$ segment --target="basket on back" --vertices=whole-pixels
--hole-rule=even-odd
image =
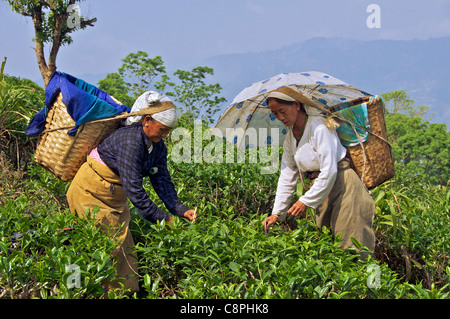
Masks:
[[[64,181],[68,181],[73,179],[80,166],[86,161],[86,157],[92,149],[96,147],[101,141],[117,129],[120,125],[121,117],[113,118],[103,121],[96,121],[88,122],[78,127],[77,134],[73,136],[66,133],[69,129],[75,127],[75,122],[68,113],[66,106],[62,100],[62,94],[60,93],[49,110],[47,117],[44,131],[41,135],[36,150],[35,157],[35,161],[53,173],[55,176]]]
[[[392,154],[391,146],[388,141],[388,136],[384,116],[385,110],[383,100],[379,97],[373,98],[364,98],[345,103],[351,113],[353,109],[363,106],[367,108],[368,127],[361,127],[342,118],[342,108],[336,112],[336,107],[331,109],[340,125],[347,125],[357,136],[360,131],[365,131],[367,136],[365,141],[356,145],[345,146],[347,150],[347,156],[351,161],[354,169],[368,189],[372,189],[395,176],[394,162]]]
[[[64,181],[72,180],[80,167],[84,163],[89,152],[99,144],[106,137],[119,128],[122,119],[130,115],[130,109],[103,91],[94,86],[68,74],[56,71],[53,75],[45,90],[45,106],[33,118],[27,127],[26,134],[32,136],[40,136],[35,155],[35,161],[47,169],[60,179]]]

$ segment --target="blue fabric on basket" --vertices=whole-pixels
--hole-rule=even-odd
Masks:
[[[343,103],[335,106],[336,111],[335,113],[338,117],[343,118],[348,121],[336,119],[340,126],[336,130],[341,142],[345,146],[354,146],[366,141],[367,141],[369,133],[369,126],[368,117],[367,102],[356,105],[354,105],[350,102]],[[375,100],[379,96],[370,96],[369,101]],[[357,124],[353,126],[347,122]]]
[[[45,128],[45,123],[48,111],[58,94],[62,92],[62,102],[66,105],[68,113],[75,122],[76,127],[67,132],[70,135],[75,135],[78,129],[78,126],[94,120],[111,117],[124,112],[130,112],[130,108],[124,105],[116,103],[107,93],[88,83],[83,80],[62,72],[56,71],[47,86],[45,92],[45,106],[33,117],[28,126],[25,133],[31,136],[36,136],[42,133]]]

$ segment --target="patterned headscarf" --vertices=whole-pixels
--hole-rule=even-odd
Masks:
[[[267,98],[274,97],[272,98],[277,98],[282,100],[292,102],[297,101],[301,103],[302,103],[306,113],[310,116],[321,116],[320,112],[321,111],[316,108],[311,106],[303,101],[299,101],[299,100],[285,93],[274,91],[273,91],[268,94]]]

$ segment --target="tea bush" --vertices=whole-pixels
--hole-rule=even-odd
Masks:
[[[138,242],[137,247],[141,264],[140,270],[147,297],[180,298],[429,298],[446,298],[449,294],[448,286],[450,270],[448,263],[449,242],[443,234],[448,231],[448,191],[447,187],[435,188],[403,188],[399,181],[394,180],[372,191],[376,206],[376,215],[374,225],[378,239],[375,254],[376,260],[370,259],[364,263],[357,261],[355,255],[348,251],[338,248],[334,238],[325,230],[320,233],[314,224],[313,211],[306,219],[298,221],[298,225],[278,225],[267,236],[262,232],[261,221],[271,212],[278,174],[261,175],[257,164],[170,164],[171,173],[179,191],[179,196],[188,206],[199,208],[199,220],[193,225],[180,220],[169,229],[163,225],[148,225],[135,214],[133,233]],[[380,284],[374,288],[368,288],[369,268],[375,265],[380,271]],[[438,225],[431,220],[440,220]],[[436,208],[441,214],[434,214]],[[422,210],[428,205],[429,210]]]
[[[164,223],[151,224],[143,219],[131,204],[132,221],[130,227],[136,243],[135,249],[138,255],[141,290],[134,298],[331,298],[448,298],[450,277],[449,252],[449,189],[412,182],[399,177],[371,191],[377,207],[374,226],[377,237],[377,246],[373,257],[361,262],[355,253],[338,247],[339,238],[334,238],[326,229],[318,230],[314,223],[314,214],[311,209],[304,219],[276,225],[267,234],[262,231],[262,221],[271,211],[276,189],[278,174],[261,174],[259,164],[236,164],[175,163],[169,159],[169,170],[181,200],[190,207],[198,207],[198,219],[194,224],[177,218],[169,226]],[[29,166],[27,171],[15,171],[4,157],[0,156],[0,297],[8,298],[102,298],[104,293],[102,283],[105,278],[115,279],[116,273],[109,255],[115,246],[114,239],[107,236],[90,218],[80,219],[69,213],[65,197],[69,183],[63,183],[41,167],[34,164]],[[81,281],[79,287],[73,285],[70,265],[78,265]],[[150,196],[159,205],[163,205],[146,179],[144,185]],[[111,293],[108,297],[120,298],[127,297],[119,290]],[[297,194],[304,192],[300,186]]]
[[[39,296],[43,298],[51,297],[58,298],[87,298],[95,296],[99,296],[103,293],[101,284],[104,279],[115,274],[115,270],[109,258],[109,253],[114,247],[113,240],[104,235],[100,229],[91,220],[74,218],[69,212],[60,213],[52,206],[33,209],[29,206],[30,201],[22,196],[13,201],[8,201],[4,207],[0,208],[1,227],[0,232],[0,286],[2,290],[2,296],[26,298]],[[79,268],[80,277],[82,281],[79,286],[74,288],[70,279],[72,272],[67,269],[72,265]]]
[[[354,254],[337,247],[337,243],[328,232],[318,233],[316,227],[306,220],[300,221],[294,230],[281,225],[274,227],[268,235],[262,231],[261,224],[265,215],[254,215],[233,220],[221,218],[210,213],[205,213],[197,223],[193,224],[177,220],[170,229],[163,223],[152,225],[146,230],[138,219],[137,228],[143,237],[136,247],[141,265],[140,271],[145,279],[144,287],[149,297],[194,298],[366,298],[397,297],[402,294],[403,285],[396,275],[385,266],[380,267],[382,273],[380,286],[376,289],[368,288],[367,282],[370,274],[366,266],[376,261],[370,259],[364,263],[358,261],[358,257]]]
[[[102,281],[109,277],[114,278],[116,272],[110,259],[109,254],[115,246],[113,239],[108,237],[100,228],[96,227],[94,219],[88,218],[78,218],[74,216],[59,202],[57,193],[65,190],[65,185],[41,168],[34,166],[33,171],[25,181],[19,179],[9,180],[11,189],[1,188],[2,200],[0,207],[0,297],[5,298],[87,298],[98,297],[103,294]],[[73,282],[71,266],[80,274],[81,283]],[[1,172],[1,180],[5,181],[5,172]],[[55,195],[55,186],[61,187]]]
[[[392,269],[404,274],[405,280],[420,283],[429,288],[434,284],[443,287],[449,283],[449,268],[450,242],[447,235],[450,230],[450,191],[447,187],[415,184],[411,183],[409,187],[405,187],[396,181],[394,181],[378,188],[374,194],[374,198],[376,205],[376,214],[375,225],[378,229],[377,237],[379,242],[378,253],[378,259],[387,262]]]

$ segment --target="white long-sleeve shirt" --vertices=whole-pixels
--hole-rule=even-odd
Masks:
[[[325,119],[319,116],[309,116],[307,123],[302,137],[297,146],[292,128],[287,134],[284,142],[280,176],[278,182],[275,201],[272,213],[278,215],[283,221],[290,206],[296,187],[300,172],[321,171],[313,186],[298,200],[306,205],[315,209],[324,201],[331,191],[337,176],[337,163],[346,156],[346,148],[342,146],[335,130],[328,129],[325,124]]]

